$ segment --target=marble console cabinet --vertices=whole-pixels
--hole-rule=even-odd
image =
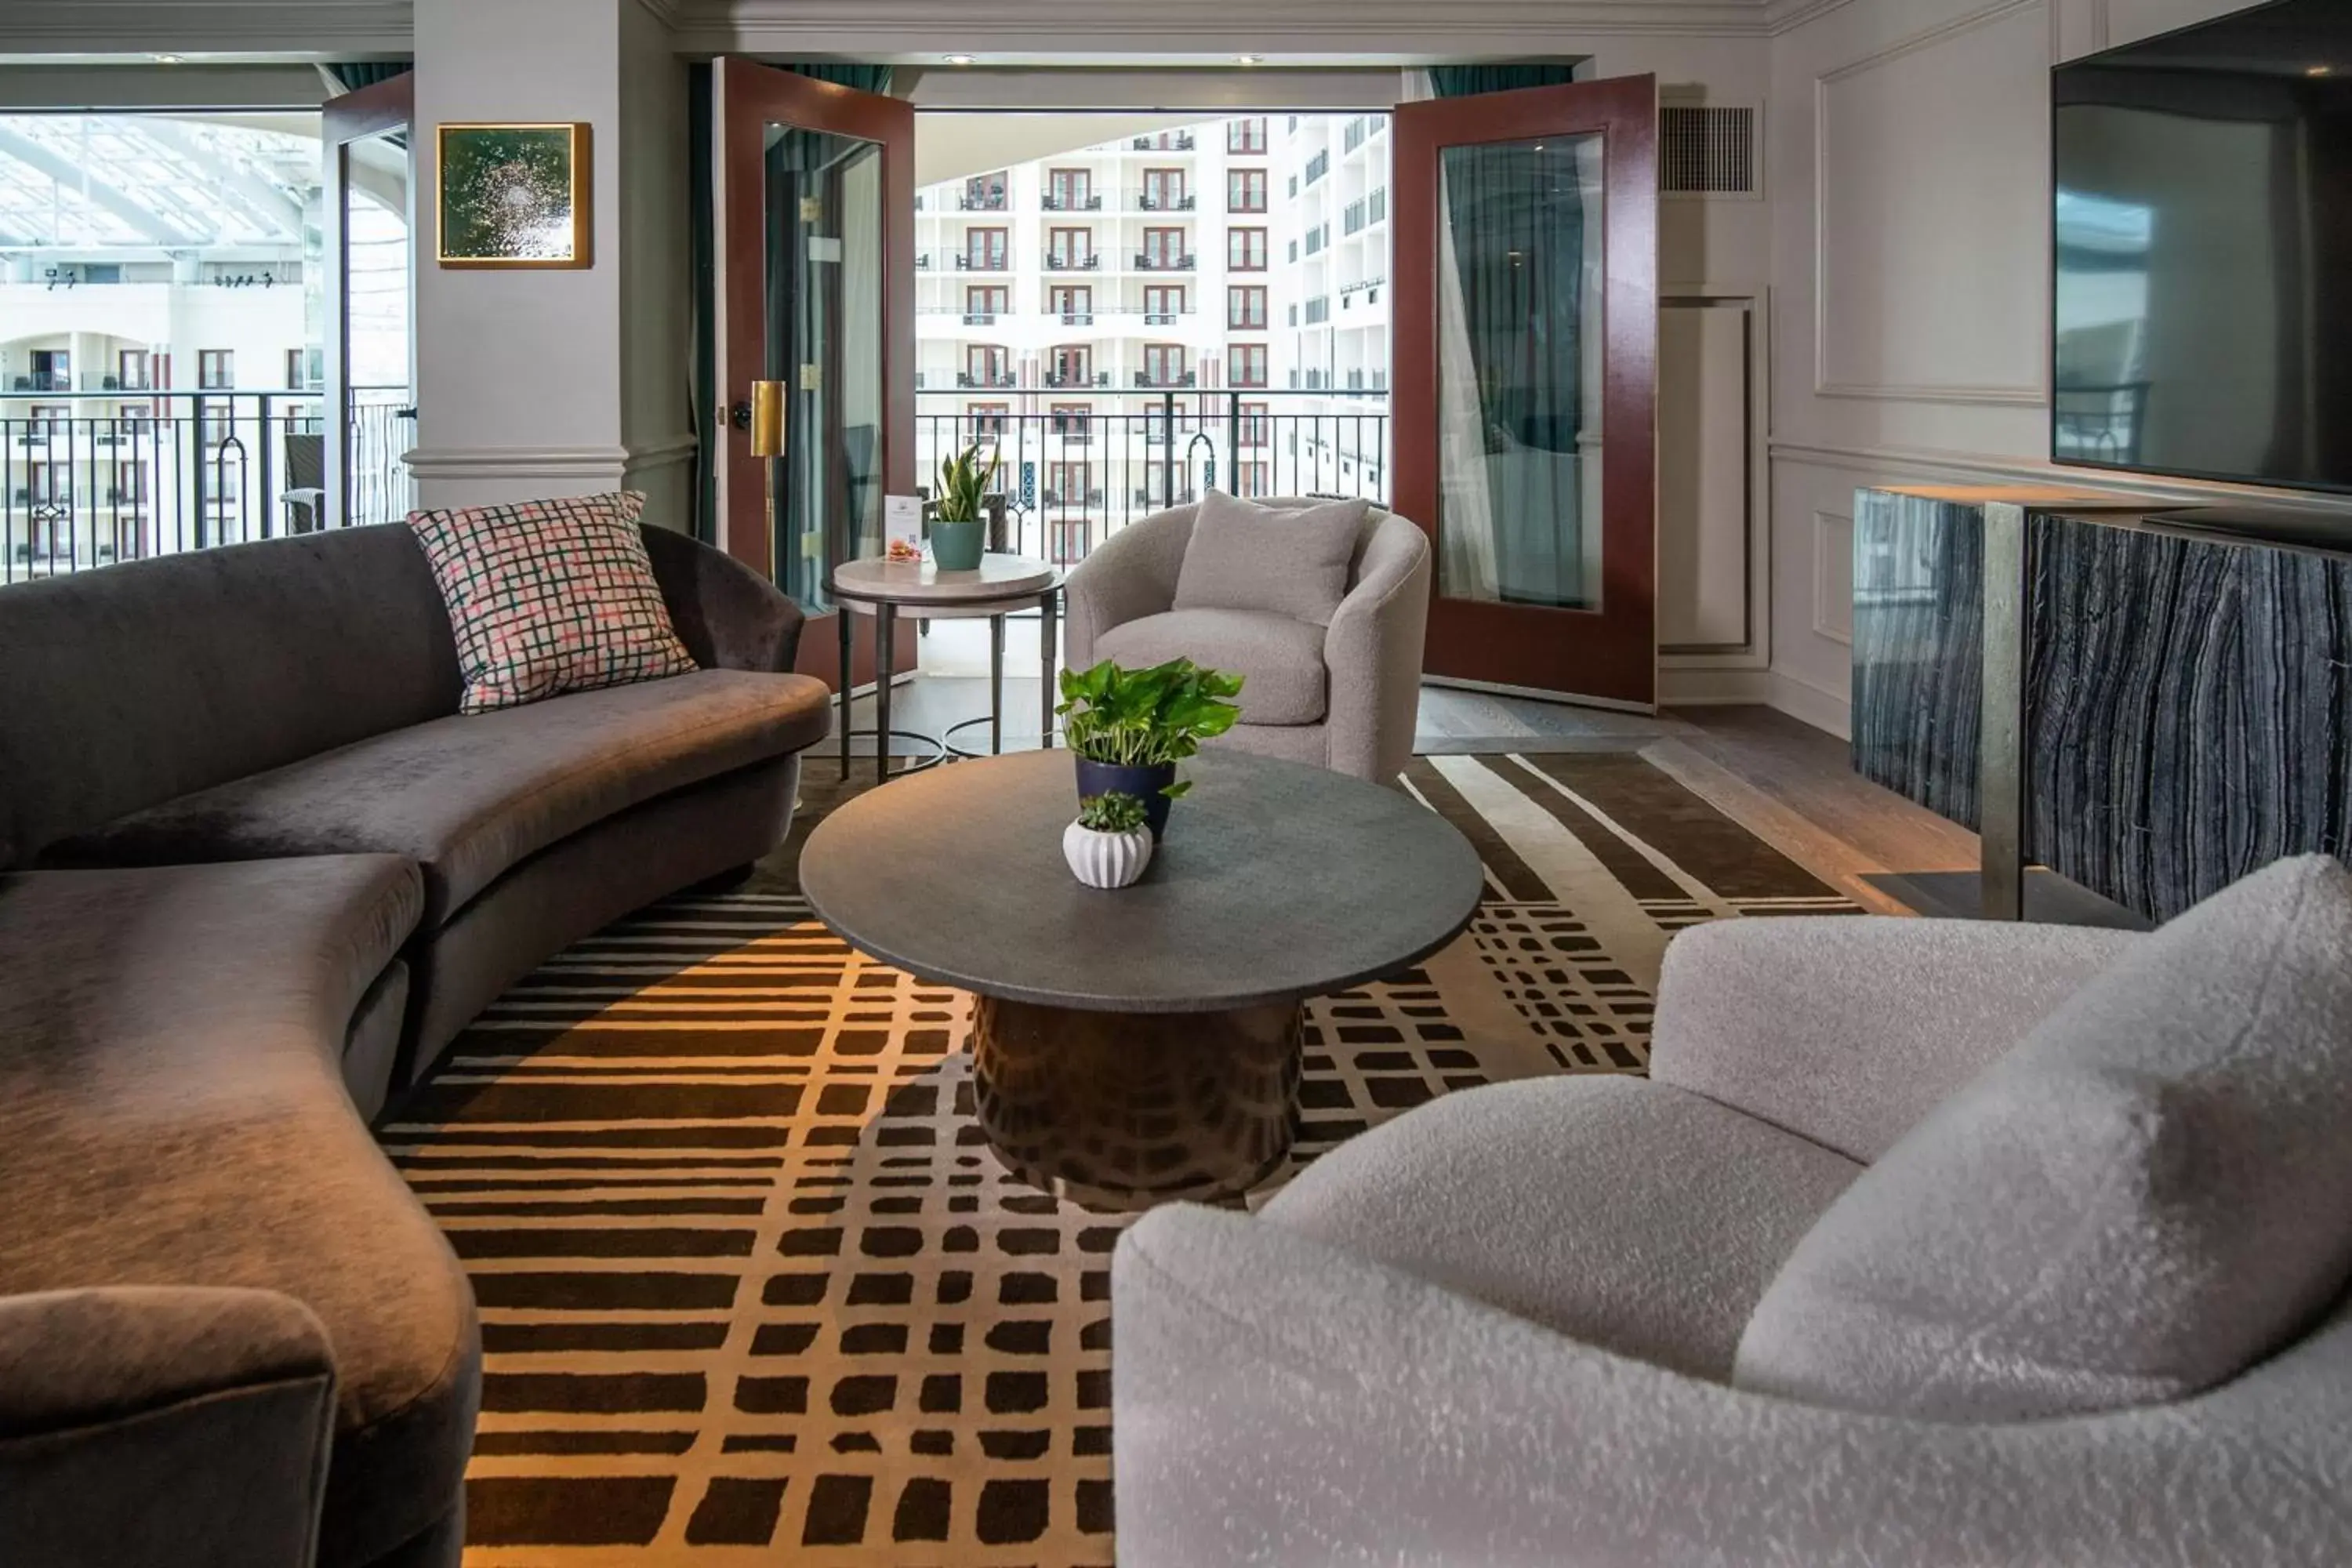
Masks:
[[[2207,509],[2179,512],[2054,490],[1924,487],[1858,493],[1855,518],[1853,760],[1858,772],[1983,835],[1985,913],[2017,919],[2025,862],[2039,863],[2143,915],[2160,921],[2282,854],[2352,848],[2352,519]]]

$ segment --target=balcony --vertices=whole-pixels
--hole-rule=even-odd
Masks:
[[[1093,252],[1079,254],[1049,252],[1045,259],[1048,271],[1090,271],[1100,270],[1101,254]]]
[[[1058,322],[1064,326],[1083,327],[1091,327],[1095,321],[1095,314],[1090,310],[1084,311],[1065,311],[1058,315]]]
[[[1078,508],[1100,508],[1105,502],[1105,491],[1099,488],[1082,491],[1048,489],[1041,492],[1041,501],[1046,507]]]
[[[1196,268],[1197,258],[1192,252],[1177,255],[1165,253],[1139,252],[1135,254],[1134,264],[1136,269],[1145,271],[1192,271]]]
[[[963,194],[958,197],[958,208],[962,211],[1000,213],[1008,211],[1010,207],[1008,192],[999,190],[980,195]]]
[[[1108,370],[1088,373],[1049,372],[1044,378],[1044,384],[1049,389],[1070,390],[1109,386],[1111,379]]]
[[[959,253],[956,258],[956,268],[961,270],[989,272],[1003,272],[1009,270],[1009,255],[1003,253],[993,255],[968,253]]]
[[[1145,191],[1135,194],[1133,204],[1136,209],[1147,212],[1192,212],[1197,209],[1198,198],[1196,194],[1186,192],[1172,193]]]
[[[68,412],[29,418],[0,417],[0,584],[101,567],[121,562],[303,531],[319,524],[323,402],[314,394],[208,390],[199,395],[121,387],[119,376],[91,376],[91,390],[63,393]],[[415,445],[414,412],[406,389],[356,388],[347,424],[349,521],[354,523],[394,522],[415,506],[414,488],[401,456]],[[125,390],[140,394],[140,417],[124,418],[117,400]]]
[[[1131,140],[1132,151],[1144,152],[1188,152],[1195,150],[1196,139],[1191,132],[1137,136]]]
[[[69,373],[45,372],[18,373],[7,378],[9,391],[22,393],[63,393],[74,391],[73,378]]]
[[[1016,378],[1011,371],[990,374],[975,374],[968,371],[957,373],[957,387],[966,389],[1011,389],[1016,384]]]
[[[1190,389],[1198,385],[1197,372],[1186,372],[1174,374],[1158,374],[1147,370],[1135,372],[1134,384],[1138,389],[1153,390]]]
[[[1051,212],[1083,211],[1102,211],[1103,199],[1100,194],[1087,194],[1066,195],[1049,193],[1043,197],[1043,209]]]
[[[999,321],[999,313],[994,311],[967,311],[962,316],[962,324],[969,326],[992,326]]]

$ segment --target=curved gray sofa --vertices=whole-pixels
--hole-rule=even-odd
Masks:
[[[477,1010],[543,957],[639,904],[760,858],[788,828],[800,751],[827,732],[826,688],[790,670],[801,620],[790,600],[716,551],[649,529],[655,569],[697,674],[461,718],[452,640],[436,587],[405,527],[330,532],[155,561],[0,590],[0,1561],[111,1568],[449,1568],[461,1553],[463,1480],[479,1395],[480,1349],[471,1286],[450,1247],[370,1135],[367,1120],[423,1072]]]
[[[1140,520],[1109,537],[1070,573],[1065,591],[1064,650],[1066,667],[1080,670],[1108,658],[1133,668],[1182,657],[1244,678],[1239,722],[1212,743],[1318,765],[1379,783],[1393,783],[1411,758],[1415,731],[1433,565],[1427,537],[1411,520],[1374,508],[1368,515],[1349,575],[1347,595],[1327,628],[1267,612],[1173,608],[1176,586],[1199,508],[1182,505]],[[1258,504],[1286,509],[1319,503],[1283,498]]]
[[[342,853],[395,853],[424,869],[420,933],[406,948],[411,997],[394,1050],[372,1037],[345,1067],[353,1099],[370,1116],[422,1075],[473,1015],[548,954],[653,899],[757,859],[784,837],[802,751],[829,732],[825,686],[791,670],[802,619],[792,601],[724,554],[666,530],[645,530],[665,598],[698,672],[462,717],[453,639],[437,587],[410,530],[400,525],[331,531],[155,560],[7,589],[0,608],[0,867],[153,866]]]

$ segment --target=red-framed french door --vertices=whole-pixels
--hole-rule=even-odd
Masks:
[[[882,552],[884,497],[915,493],[914,108],[907,100],[859,91],[729,56],[714,62],[715,257],[721,452],[716,458],[719,545],[778,584],[808,612],[799,667],[837,685],[842,675],[826,574],[839,562]],[[774,458],[754,455],[750,413],[757,383],[779,383],[784,402],[784,454]],[[870,639],[858,637],[849,680],[861,685],[876,677]],[[893,662],[899,670],[915,667],[914,627],[902,620]]]
[[[1401,104],[1393,119],[1395,506],[1430,532],[1438,559],[1424,668],[1433,677],[1644,708],[1655,703],[1655,384],[1657,343],[1656,82],[1645,76]]]

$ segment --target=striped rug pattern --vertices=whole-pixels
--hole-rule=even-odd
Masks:
[[[511,990],[459,1040],[428,1087],[380,1135],[467,1264],[482,1307],[487,1360],[484,1409],[468,1485],[468,1563],[477,1568],[775,1563],[1076,1568],[1111,1563],[1108,1257],[1123,1220],[1062,1204],[1003,1173],[977,1136],[964,1043],[971,999],[864,958],[815,924],[793,884],[792,862],[809,825],[850,792],[812,775],[793,841],[742,891],[670,900],[574,946]],[[1297,1167],[1370,1126],[1448,1091],[1543,1072],[1642,1070],[1660,955],[1674,931],[1703,920],[1759,913],[1853,911],[1830,889],[1635,755],[1418,757],[1405,787],[1470,836],[1486,864],[1490,895],[1465,937],[1414,971],[1309,1005]]]

